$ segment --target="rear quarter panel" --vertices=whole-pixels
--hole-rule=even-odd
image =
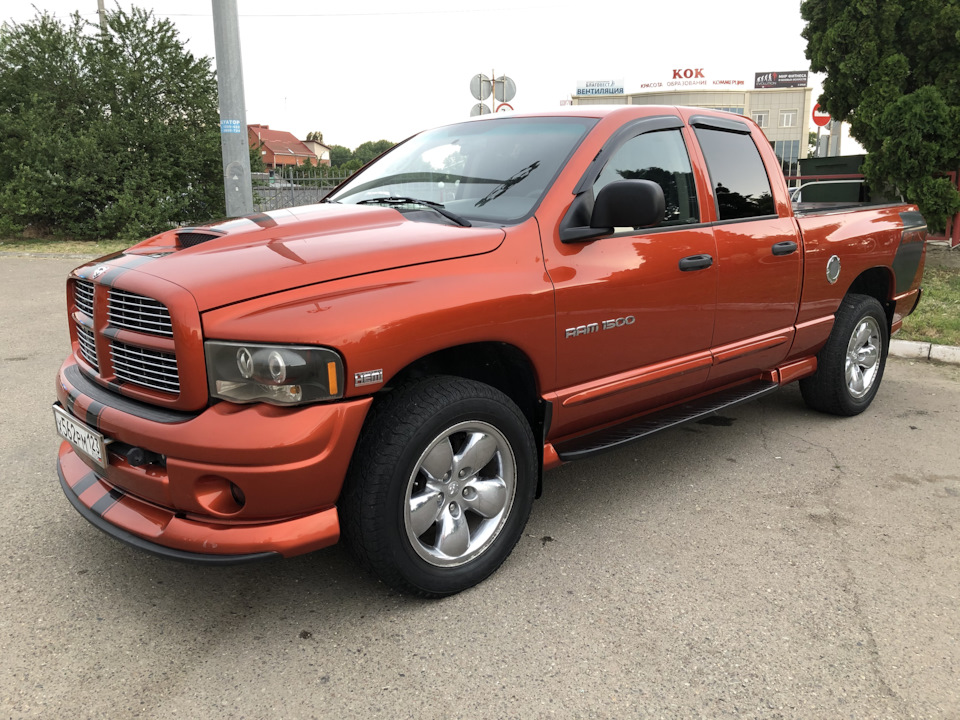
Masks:
[[[805,257],[801,303],[797,323],[802,324],[833,314],[855,280],[867,271],[876,268],[886,276],[888,291],[885,300],[890,301],[914,292],[920,287],[924,264],[924,232],[916,231],[904,233],[904,216],[909,221],[919,217],[915,206],[897,205],[798,217],[797,221],[802,232]],[[841,270],[837,281],[831,284],[827,277],[827,263],[835,254],[840,260]],[[902,262],[903,257],[910,257],[910,262]]]

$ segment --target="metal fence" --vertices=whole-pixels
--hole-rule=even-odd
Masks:
[[[266,173],[252,173],[253,197],[254,208],[258,212],[262,212],[284,208],[318,203],[342,182],[348,178],[349,174],[320,177],[301,175],[271,177]]]

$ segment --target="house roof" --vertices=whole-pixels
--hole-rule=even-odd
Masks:
[[[330,150],[330,146],[328,146],[321,142],[313,140],[304,140],[303,142],[308,145],[308,147],[312,144],[320,147],[326,150]]]
[[[262,143],[264,147],[276,155],[289,155],[310,157],[316,159],[316,155],[290,132],[271,129],[266,125],[248,125],[248,135],[251,146]]]

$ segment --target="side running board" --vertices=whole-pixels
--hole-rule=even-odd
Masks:
[[[701,418],[722,409],[769,394],[781,387],[777,383],[757,380],[730,388],[698,399],[630,420],[624,423],[555,444],[555,450],[562,461],[580,459],[681,424]]]

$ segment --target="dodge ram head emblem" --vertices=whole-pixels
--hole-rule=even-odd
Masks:
[[[92,272],[92,279],[97,279],[102,275],[108,270],[108,266],[104,265],[100,265]]]

